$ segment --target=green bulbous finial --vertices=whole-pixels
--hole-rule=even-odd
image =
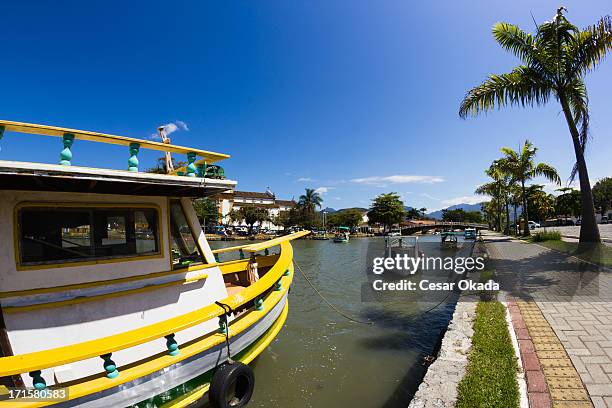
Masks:
[[[137,172],[138,172],[138,169],[139,161],[137,157],[138,151],[139,153],[140,144],[136,143],[130,143],[129,148],[130,153],[130,157],[128,160],[128,171]]]
[[[75,136],[73,134],[65,133],[62,139],[64,148],[60,154],[60,165],[70,166],[73,155],[72,156],[71,148],[73,144]]]

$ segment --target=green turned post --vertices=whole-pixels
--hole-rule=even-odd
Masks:
[[[216,262],[219,263],[220,261],[219,254],[217,253],[215,253],[214,256]]]
[[[207,166],[206,162],[202,162],[204,163],[198,165],[198,176],[204,178],[206,175],[206,170]]]
[[[263,311],[264,309],[263,303],[263,299],[261,298],[259,298],[255,300],[254,304],[257,311]]]
[[[119,374],[115,363],[111,358],[112,353],[110,353],[99,356],[104,360],[103,366],[106,371],[107,375],[106,373],[107,378],[112,379],[118,376]]]
[[[32,377],[33,381],[33,387],[37,389],[38,390],[42,390],[46,388],[46,383],[44,379],[41,375],[41,370],[37,370],[29,373],[29,376]]]
[[[227,334],[228,332],[228,328],[227,319],[225,315],[219,317],[219,331],[222,333]]]
[[[71,165],[71,160],[73,156],[71,150],[74,141],[75,135],[68,133],[63,134],[63,144],[64,148],[60,154],[60,165],[64,165],[69,166]]]
[[[175,337],[175,334],[171,334],[164,337],[167,339],[166,345],[168,350],[168,355],[173,356],[175,356],[179,354],[179,347],[177,342],[174,337]]]
[[[137,156],[139,152],[140,144],[136,143],[130,143],[129,147],[130,157],[128,160],[128,171],[134,172],[138,172],[138,168],[139,162]]]
[[[285,276],[289,276],[290,275],[290,271],[288,268],[284,273],[283,275]]]
[[[0,139],[2,139],[5,131],[5,127],[1,125],[0,126]]]
[[[274,287],[274,291],[281,291],[282,289],[282,284],[280,280],[276,282]]]
[[[196,167],[194,163],[196,159],[196,153],[194,152],[188,152],[187,155],[188,164],[186,168],[187,172],[186,176],[191,177],[196,177]]]
[[[267,256],[269,255],[269,249],[267,248],[266,247],[264,251],[266,257]]]
[[[239,249],[240,260],[241,259],[245,259],[244,251],[241,249]]]

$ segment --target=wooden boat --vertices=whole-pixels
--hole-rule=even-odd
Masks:
[[[457,236],[455,232],[453,231],[444,231],[440,233],[441,239],[440,247],[443,249],[457,248],[458,244]]]
[[[313,234],[312,239],[317,240],[329,240],[329,238],[326,231],[317,231]]]
[[[347,227],[340,226],[342,227],[337,227],[337,229],[334,237],[333,240],[334,243],[348,243],[349,241],[349,235],[350,229]]]
[[[260,243],[211,250],[199,223],[190,198],[208,196],[233,189],[237,182],[218,177],[207,178],[206,165],[230,157],[224,154],[93,132],[0,120],[0,138],[14,132],[61,137],[61,165],[0,161],[0,259],[2,266],[0,273],[0,374],[5,394],[19,385],[52,392],[56,400],[4,400],[2,407],[76,406],[99,407],[156,406],[181,407],[208,402],[215,407],[247,402],[253,391],[253,370],[247,365],[269,345],[281,329],[288,315],[287,294],[293,278],[293,250],[290,241],[310,233],[306,230]],[[72,165],[72,145],[83,140],[125,146],[127,170],[97,169]],[[188,165],[170,175],[139,172],[137,154],[141,148],[186,155]],[[230,252],[237,254],[233,260],[220,260]]]
[[[476,239],[476,229],[474,228],[466,228],[464,231],[464,238],[467,239]]]

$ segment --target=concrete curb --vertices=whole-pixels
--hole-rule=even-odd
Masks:
[[[472,344],[473,328],[477,303],[461,295],[450,323],[443,339],[438,357],[433,364],[429,367],[425,376],[408,408],[428,408],[455,407],[457,399],[457,386],[465,374],[468,362],[468,354]]]

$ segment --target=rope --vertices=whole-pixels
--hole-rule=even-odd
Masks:
[[[323,296],[319,290],[315,286],[304,272],[295,259],[293,261],[295,265],[298,269],[306,281],[310,286],[325,303],[333,310],[350,321],[357,323],[371,325],[375,324],[372,320],[366,321],[359,320],[348,315],[340,310]],[[449,291],[445,297],[439,302],[435,305],[429,309],[402,316],[392,320],[399,320],[408,317],[421,314],[426,314],[432,311],[437,308],[441,305],[447,300],[450,295],[454,293],[453,291]]]
[[[224,335],[225,333],[225,341],[227,349],[227,353],[228,357],[227,362],[232,365],[233,361],[231,357],[229,337],[229,323],[228,318],[229,314],[233,313],[234,312],[232,308],[228,305],[217,301],[214,303],[219,306],[224,310],[225,326]]]
[[[372,321],[364,321],[356,319],[343,312],[325,298],[321,293],[314,285],[304,272],[295,259],[294,258],[294,263],[306,281],[310,286],[325,303],[333,310],[350,321],[362,324],[372,325],[375,323]]]

